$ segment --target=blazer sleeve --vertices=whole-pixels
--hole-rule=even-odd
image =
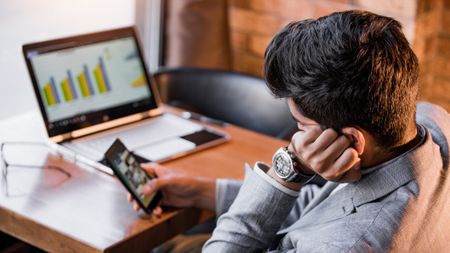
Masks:
[[[226,179],[217,179],[216,184],[216,217],[220,217],[223,213],[227,212],[231,205],[235,199],[242,185],[242,181],[240,180]]]
[[[238,194],[243,182],[242,180],[228,179],[217,179],[216,188],[216,217],[219,217],[223,214],[227,212]],[[297,199],[295,204],[290,213],[284,222],[281,228],[290,226],[293,223],[300,218],[302,211],[317,194],[321,191],[321,187],[314,184],[308,184],[301,189],[299,197]],[[246,163],[245,173],[247,177],[252,171]]]
[[[253,171],[248,173],[241,188],[229,210],[218,219],[216,228],[213,232],[212,236],[204,245],[203,252],[259,252],[268,248],[276,236],[276,232],[280,229],[281,225],[286,219],[295,204],[298,196],[298,192],[294,192],[284,187],[272,179],[264,178],[269,177],[256,165]]]
[[[314,184],[309,184],[304,186],[303,186],[296,201],[289,214],[281,225],[280,230],[286,228],[290,226],[298,220],[302,216],[303,212],[303,211],[308,205],[312,199],[320,193],[322,188]]]

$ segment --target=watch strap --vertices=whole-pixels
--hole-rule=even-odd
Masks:
[[[297,183],[306,184],[313,180],[316,175],[317,174],[309,175],[296,171],[295,173],[294,171],[284,180],[288,182],[293,182]]]

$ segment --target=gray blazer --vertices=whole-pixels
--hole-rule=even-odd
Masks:
[[[402,155],[368,170],[358,182],[350,184],[331,195],[330,194],[339,184],[329,181],[322,189],[312,185],[304,186],[297,197],[287,193],[254,172],[247,175],[234,201],[227,212],[220,216],[212,236],[204,246],[203,252],[259,252],[263,251],[286,252],[385,252],[392,248],[393,239],[402,221],[408,203],[419,195],[420,189],[416,179],[416,171],[448,171],[449,152],[448,143],[450,136],[450,118],[445,111],[429,104],[418,105],[418,127],[422,140],[420,144]],[[227,209],[227,203],[236,195],[230,188],[227,196],[222,198],[224,203],[217,203]],[[238,184],[230,184],[236,193],[239,189]],[[421,122],[422,115],[427,115],[427,122]],[[431,115],[437,115],[434,119]]]

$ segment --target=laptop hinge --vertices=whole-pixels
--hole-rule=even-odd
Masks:
[[[131,115],[102,123],[92,126],[77,130],[67,133],[51,137],[50,138],[51,141],[58,143],[72,139],[78,138],[84,136],[102,131],[131,123],[137,122],[143,119],[160,115],[163,111],[159,108],[155,109],[144,112]]]
[[[72,138],[71,133],[67,133],[65,134],[57,135],[49,138],[50,141],[55,143],[59,143]]]

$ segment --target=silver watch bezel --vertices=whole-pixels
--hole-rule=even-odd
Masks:
[[[296,171],[295,166],[297,166],[297,162],[293,159],[295,159],[293,154],[292,154],[288,151],[287,147],[280,147],[275,153],[272,158],[272,166],[274,169],[276,175],[281,179],[287,182],[295,182],[305,184],[309,183],[316,175],[316,174],[311,175],[307,175],[300,172]],[[286,176],[280,175],[278,167],[276,167],[276,157],[279,157],[277,156],[282,156],[289,161],[289,172]]]
[[[285,149],[286,148],[279,148],[275,153],[272,158],[272,165],[277,176],[282,179],[287,179],[291,177],[293,173],[296,173],[294,169],[294,161],[293,161],[291,156],[290,155]],[[282,159],[284,159],[289,162],[289,171],[287,175],[285,176],[281,175],[278,168],[276,165],[276,158],[280,156],[284,158]]]

